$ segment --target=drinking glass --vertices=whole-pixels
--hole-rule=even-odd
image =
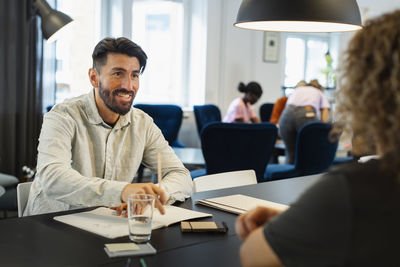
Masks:
[[[155,196],[148,194],[130,194],[127,199],[128,207],[128,216],[129,232],[129,236],[132,241],[136,243],[145,243],[149,241],[151,237],[152,223],[153,209],[154,211]]]

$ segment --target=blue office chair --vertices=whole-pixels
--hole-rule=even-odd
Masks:
[[[352,156],[348,156],[344,157],[335,157],[332,163],[332,165],[337,165],[342,164],[349,163],[357,161],[356,157]]]
[[[261,105],[259,110],[260,116],[260,120],[263,122],[269,122],[272,112],[274,105],[274,103],[265,103]]]
[[[195,118],[197,129],[199,136],[201,136],[201,132],[204,126],[209,123],[214,122],[221,122],[221,114],[220,110],[217,106],[210,104],[206,104],[208,105],[197,105],[193,106],[193,107]]]
[[[238,123],[220,123],[211,123],[206,125],[201,134],[201,144],[206,166],[205,170],[196,170],[191,172],[192,178],[200,176],[225,172],[253,169],[256,174],[258,182],[262,182],[265,169],[269,161],[272,154],[277,135],[277,129],[275,125],[271,123],[260,123],[256,124]]]
[[[50,105],[46,107],[47,112],[48,112],[52,109],[54,105]]]
[[[327,170],[331,165],[334,159],[338,145],[338,138],[333,142],[331,141],[329,136],[332,126],[330,123],[315,122],[311,122],[304,125],[300,130],[297,137],[296,148],[295,161],[293,165],[289,164],[272,164],[268,165],[264,176],[267,181],[308,175],[317,174]]]
[[[178,135],[182,122],[183,113],[182,108],[176,105],[156,104],[135,104],[134,107],[140,109],[146,113],[153,118],[155,124],[159,127],[165,138],[172,147],[185,147],[182,143],[177,140]]]

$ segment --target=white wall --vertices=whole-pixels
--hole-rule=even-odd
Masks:
[[[357,2],[362,13],[364,15],[363,20],[366,19],[375,17],[387,12],[393,11],[397,9],[400,9],[400,0],[357,0]]]
[[[282,62],[281,58],[277,63],[267,63],[262,61],[264,33],[262,32],[240,29],[233,26],[241,0],[209,0],[208,5],[208,20],[206,76],[206,103],[212,103],[219,106],[224,116],[231,101],[242,94],[237,91],[238,83],[242,81],[245,83],[252,81],[256,81],[260,83],[264,92],[260,100],[256,105],[256,112],[258,112],[258,106],[265,102],[273,102],[281,96],[282,75]]]
[[[259,82],[263,89],[263,94],[260,100],[255,104],[255,110],[257,114],[260,104],[267,102],[275,102],[277,98],[281,97],[282,92],[281,87],[283,79],[282,66],[282,55],[277,63],[271,63],[263,62],[263,49],[264,33],[262,32],[240,29],[233,26],[241,0],[208,0],[207,15],[207,45],[206,68],[206,87],[205,104],[216,104],[221,110],[222,116],[224,116],[229,105],[232,100],[242,94],[236,89],[240,81],[246,83],[253,81]],[[190,111],[186,111],[178,139],[188,147],[199,147],[199,140],[196,127],[194,121],[193,115]],[[280,41],[280,53],[283,54],[282,43]]]

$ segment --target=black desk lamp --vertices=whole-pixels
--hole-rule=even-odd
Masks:
[[[241,28],[256,30],[286,32],[335,32],[352,31],[361,29],[361,18],[359,9],[356,0],[243,0],[239,9],[234,26]]]
[[[65,29],[64,26],[71,23],[73,20],[67,15],[59,11],[52,9],[49,5],[45,0],[34,0],[33,5],[34,10],[33,10],[35,14],[38,14],[41,18],[41,26],[43,37],[49,41],[47,42],[51,42],[57,39],[57,36],[62,28]]]

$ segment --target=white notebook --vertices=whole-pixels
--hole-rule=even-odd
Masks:
[[[197,200],[196,203],[218,209],[237,214],[241,214],[246,212],[258,206],[264,206],[278,210],[282,211],[286,210],[289,206],[282,204],[274,202],[264,200],[244,195],[238,194],[234,194],[236,195],[231,195],[222,197],[212,198],[201,200]]]
[[[53,219],[70,225],[108,238],[115,238],[129,235],[127,218],[114,215],[115,211],[105,207],[101,207],[90,211],[58,216]],[[198,218],[209,217],[213,214],[204,213],[178,207],[174,206],[164,206],[165,210],[165,215],[161,215],[157,208],[154,210],[152,224],[152,230],[168,226],[178,222]]]

